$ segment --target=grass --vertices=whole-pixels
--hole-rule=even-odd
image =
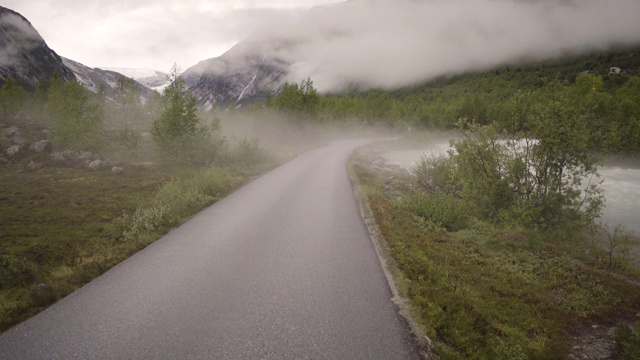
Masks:
[[[0,173],[0,297],[0,331],[4,331],[38,312],[104,272],[116,264],[147,245],[206,206],[223,197],[253,177],[273,166],[274,162],[264,158],[247,166],[230,165],[199,170],[194,168],[177,166],[161,168],[148,165],[127,166],[123,173],[93,172],[69,168],[47,168],[32,172],[26,172],[10,167],[4,167]]]
[[[562,359],[568,357],[580,330],[596,324],[600,326],[616,326],[628,322],[637,322],[636,314],[640,314],[640,287],[598,268],[585,257],[587,251],[578,237],[559,233],[548,233],[496,226],[473,217],[456,203],[456,199],[442,196],[431,198],[413,189],[414,178],[371,171],[362,158],[352,164],[352,171],[357,176],[359,185],[400,273],[399,286],[412,305],[416,319],[430,338],[435,341],[437,354],[443,359]],[[640,341],[637,328],[632,330],[620,325],[618,340],[618,354],[625,354],[626,358],[637,358]]]

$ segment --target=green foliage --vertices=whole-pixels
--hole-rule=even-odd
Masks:
[[[175,64],[171,71],[171,84],[163,91],[164,109],[160,117],[154,120],[151,132],[161,158],[167,162],[174,162],[198,165],[208,165],[215,161],[224,144],[224,140],[213,135],[219,126],[217,122],[206,125],[201,125],[195,97],[186,90],[184,80],[179,77],[179,68]]]
[[[56,146],[65,149],[88,150],[97,150],[100,146],[101,139],[99,135],[101,115],[98,105],[92,102],[90,97],[86,90],[77,81],[65,82],[58,76],[52,77],[48,90],[47,101],[45,109],[46,113],[53,122],[56,130],[54,139]]]
[[[416,180],[416,186],[423,191],[430,193],[436,193],[455,194],[460,190],[456,185],[454,177],[455,165],[454,160],[445,154],[433,154],[429,156],[423,155],[413,170]]]
[[[442,189],[444,185],[431,185],[453,182],[458,189],[457,194],[466,201],[479,217],[512,222],[521,226],[551,228],[588,224],[598,217],[603,199],[601,190],[589,181],[596,176],[597,159],[590,150],[588,121],[591,113],[585,104],[589,102],[589,95],[596,92],[598,79],[586,74],[578,78],[578,86],[566,86],[556,79],[537,91],[517,94],[512,99],[503,126],[509,131],[501,132],[496,125],[482,126],[476,123],[463,120],[457,124],[463,136],[451,142],[453,149],[449,151],[450,163],[443,161],[422,161],[416,171],[418,185],[429,190]],[[586,92],[581,89],[584,83],[588,83]],[[451,192],[451,184],[443,189]]]
[[[600,225],[592,225],[590,236],[591,238],[592,252],[598,265],[606,269],[615,268],[619,269],[628,267],[630,264],[630,253],[632,248],[635,244],[629,233],[627,233],[622,225],[617,225],[612,231],[608,225]]]
[[[175,225],[185,218],[195,213],[207,205],[223,197],[239,184],[240,178],[234,176],[229,170],[222,168],[212,168],[201,170],[193,176],[188,178],[178,179],[165,183],[157,193],[150,206],[140,206],[132,213],[126,214],[116,223],[115,236],[119,241],[128,242],[137,241],[141,238],[152,237],[154,233]]]
[[[618,330],[617,335],[617,341],[620,346],[620,350],[619,357],[620,360],[634,360],[640,358],[640,324],[638,324],[633,327],[629,326],[623,326]]]
[[[268,152],[260,144],[260,139],[256,137],[250,139],[245,136],[236,140],[232,148],[227,152],[225,161],[226,163],[244,166],[252,166],[272,160]]]
[[[10,76],[5,82],[0,89],[0,121],[14,122],[23,116],[27,105],[28,95],[24,89]]]
[[[448,194],[437,194],[431,195],[418,192],[411,195],[406,202],[407,209],[411,212],[425,221],[428,221],[439,227],[442,227],[449,231],[456,231],[468,227],[470,220],[470,215],[466,204],[460,199]]]
[[[319,95],[313,86],[313,82],[308,78],[299,84],[291,83],[285,83],[277,96],[271,99],[268,105],[273,108],[295,116],[311,117],[315,116],[320,99]]]
[[[576,327],[589,327],[601,319],[611,320],[623,311],[637,313],[640,309],[640,289],[635,285],[583,265],[574,260],[581,252],[579,242],[572,243],[570,239],[547,238],[549,233],[532,230],[525,231],[513,226],[486,222],[469,216],[456,227],[446,222],[460,217],[467,207],[463,199],[441,192],[428,193],[411,190],[407,184],[399,184],[391,190],[387,176],[374,173],[361,164],[353,168],[383,238],[387,244],[401,276],[396,282],[410,301],[414,311],[414,318],[421,323],[426,333],[436,344],[437,355],[444,359],[553,359],[566,357],[575,344],[574,336]],[[624,349],[637,349],[636,333],[626,332],[618,340]],[[442,226],[434,226],[432,219],[443,218]]]
[[[136,166],[130,165],[120,174],[90,172],[71,168],[46,168],[36,172],[25,172],[8,168],[0,172],[0,219],[0,270],[0,332],[33,315],[59,298],[65,296],[148,244],[207,205],[223,197],[245,182],[273,165],[261,163],[254,166],[235,166],[209,168]]]

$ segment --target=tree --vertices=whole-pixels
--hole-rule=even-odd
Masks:
[[[45,110],[46,114],[52,119],[55,127],[55,134],[54,141],[56,145],[67,149],[88,150],[96,151],[100,144],[99,129],[101,116],[99,106],[91,101],[90,96],[84,88],[76,81],[64,82],[61,77],[53,75],[49,85]]]
[[[514,221],[524,226],[549,228],[559,225],[591,223],[599,214],[602,201],[602,193],[593,180],[597,174],[597,159],[589,149],[589,126],[582,108],[571,99],[571,89],[558,80],[553,80],[540,91],[517,94],[512,100],[509,131],[505,133],[499,131],[495,125],[483,126],[464,120],[458,124],[463,137],[452,142],[451,158],[455,165],[454,176],[460,189],[459,194],[473,205],[480,215],[498,220]]]
[[[27,104],[28,96],[25,90],[11,77],[9,77],[0,89],[0,120],[11,122],[17,120],[23,113]]]
[[[113,92],[113,97],[112,101],[104,101],[103,106],[105,109],[105,121],[116,134],[118,142],[122,144],[131,154],[134,158],[138,158],[138,148],[142,138],[141,133],[148,123],[144,105],[140,96],[139,91],[134,80],[121,76],[118,80]]]
[[[203,165],[212,162],[220,149],[222,139],[214,139],[211,133],[217,129],[214,123],[213,127],[201,125],[195,97],[187,91],[184,80],[180,76],[180,68],[175,64],[170,71],[171,83],[163,92],[164,107],[160,117],[153,121],[152,134],[160,155],[165,161],[182,162]]]
[[[313,86],[313,82],[308,78],[299,84],[291,83],[285,83],[282,88],[279,94],[272,99],[269,104],[273,108],[298,116],[312,117],[316,116],[320,99],[319,95]]]

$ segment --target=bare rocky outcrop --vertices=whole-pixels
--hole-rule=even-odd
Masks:
[[[24,146],[19,144],[17,145],[13,145],[9,147],[5,150],[6,155],[11,158],[16,156],[23,152]]]
[[[92,170],[100,170],[109,164],[109,161],[105,158],[99,155],[87,151],[69,150],[62,151],[51,153],[49,157],[50,161],[53,165],[67,167],[74,167],[81,166],[86,167]]]
[[[51,141],[49,140],[41,140],[34,143],[29,146],[29,151],[36,153],[40,153],[49,152],[52,150],[53,146]]]

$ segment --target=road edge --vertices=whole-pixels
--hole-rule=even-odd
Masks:
[[[348,177],[351,183],[354,195],[359,207],[361,216],[366,226],[384,274],[393,296],[391,300],[396,306],[398,310],[398,314],[405,319],[414,338],[418,346],[419,353],[422,358],[426,360],[435,360],[439,359],[435,352],[434,342],[428,337],[412,314],[412,309],[407,298],[402,294],[397,285],[398,282],[403,281],[402,274],[395,261],[391,256],[388,246],[382,235],[376,222],[366,196],[362,193],[360,180],[352,168],[361,148],[354,149],[350,155],[346,164]]]

